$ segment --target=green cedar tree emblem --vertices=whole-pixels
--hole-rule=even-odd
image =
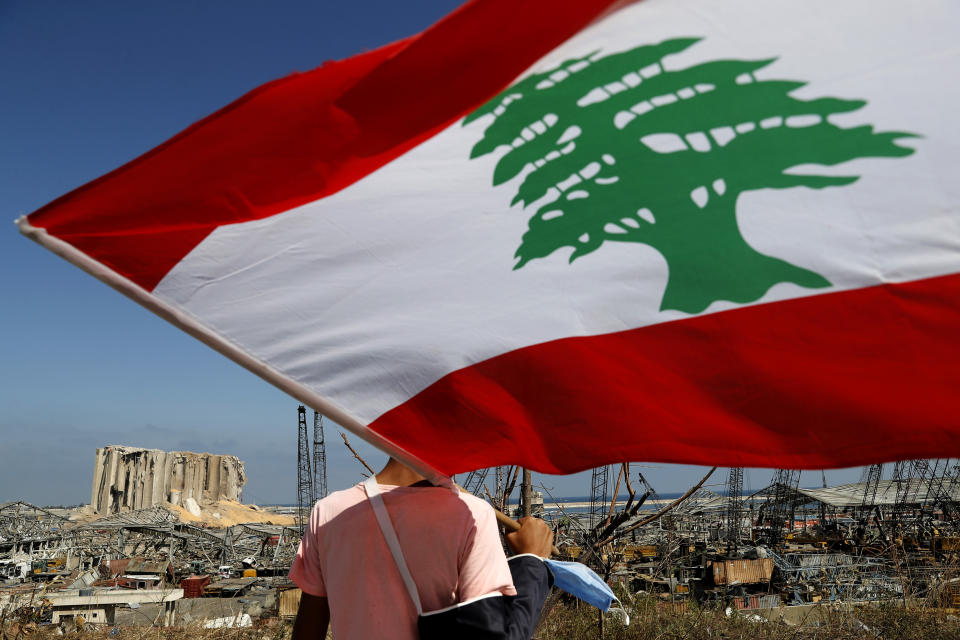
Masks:
[[[665,70],[661,59],[691,47],[699,38],[678,38],[602,57],[598,52],[563,62],[556,68],[522,79],[466,118],[464,126],[489,113],[495,117],[471,152],[471,159],[488,154],[507,144],[509,148],[496,164],[492,184],[500,185],[530,167],[511,203],[526,207],[554,191],[559,196],[534,212],[516,254],[516,270],[565,246],[573,249],[570,262],[596,250],[606,241],[641,243],[654,248],[664,256],[670,273],[660,308],[695,313],[705,310],[713,301],[751,302],[761,298],[775,283],[788,282],[810,288],[832,286],[823,276],[754,249],[743,239],[736,218],[736,200],[744,191],[802,186],[816,189],[852,184],[859,176],[798,175],[786,171],[801,164],[836,165],[859,157],[906,156],[914,151],[895,142],[913,134],[902,132],[875,132],[872,126],[842,128],[827,121],[828,115],[859,110],[866,102],[828,97],[805,101],[789,95],[803,82],[758,79],[752,74],[774,60],[716,60],[677,70]]]

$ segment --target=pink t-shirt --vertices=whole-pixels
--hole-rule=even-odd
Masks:
[[[376,521],[362,484],[332,494],[315,505],[289,576],[305,593],[329,598],[332,636],[338,640],[382,638],[417,638],[416,611]],[[516,595],[491,506],[478,498],[439,487],[378,485],[408,566],[416,584],[424,612],[438,610],[491,592]]]

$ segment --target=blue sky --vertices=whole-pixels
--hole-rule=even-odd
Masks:
[[[9,224],[0,236],[0,500],[23,499],[43,504],[78,503],[89,500],[94,448],[108,444],[234,453],[246,461],[249,478],[244,499],[262,503],[295,501],[296,480],[296,410],[297,402],[17,233],[11,221],[150,149],[197,120],[267,80],[367,50],[421,30],[458,5],[458,0],[264,3],[244,0],[146,3],[106,1],[1,0],[0,5],[0,210]],[[654,465],[643,470],[661,492],[681,491],[702,475],[700,468]],[[330,431],[330,486],[343,487],[359,479],[358,466]],[[561,495],[581,495],[589,492],[589,476],[546,479]],[[770,471],[752,470],[746,484],[758,489],[769,481]],[[379,464],[385,457],[352,438],[371,463]],[[828,472],[829,480],[851,481],[858,471]],[[804,484],[818,484],[819,473],[804,475]]]

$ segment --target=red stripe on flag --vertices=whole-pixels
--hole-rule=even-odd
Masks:
[[[521,72],[602,13],[613,1],[557,0],[549,4],[508,0],[485,0],[467,4],[420,35],[371,52],[268,83],[189,128],[147,154],[49,204],[29,216],[29,222],[68,243],[146,289],[151,291],[169,270],[218,226],[268,217],[335,193],[388,163],[479,106],[510,83]]]
[[[403,41],[341,62],[328,63],[310,72],[291,75],[262,86],[187,129],[150,152],[56,200],[28,216],[29,222],[66,242],[149,291],[179,261],[219,225],[263,218],[295,207],[344,186],[341,172],[350,142],[357,134],[349,117],[331,105],[344,89],[402,47]],[[362,176],[381,165],[356,168]]]
[[[563,339],[514,351],[450,374],[374,422],[370,428],[449,474],[510,462],[548,473],[569,473],[603,464],[624,461],[684,462],[709,465],[799,468],[843,467],[900,459],[960,456],[960,274],[902,284],[880,286],[748,307],[609,335]]]

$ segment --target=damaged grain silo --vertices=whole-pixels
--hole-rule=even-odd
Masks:
[[[244,463],[235,456],[179,451],[168,452],[159,450],[110,445],[96,450],[91,502],[91,507],[98,513],[107,514],[144,508],[169,502],[175,505],[185,504],[190,497],[198,503],[210,503],[222,500],[240,501],[242,488],[246,481]]]

